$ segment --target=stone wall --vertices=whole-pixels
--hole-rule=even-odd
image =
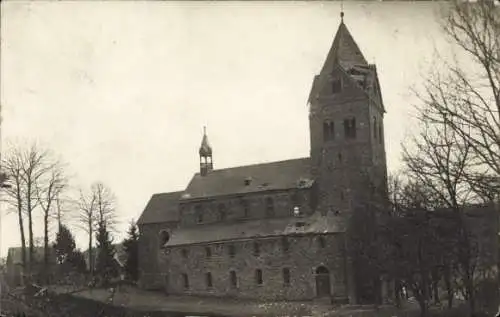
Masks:
[[[308,300],[316,297],[315,269],[320,266],[326,267],[329,271],[331,290],[333,297],[343,300],[346,296],[346,286],[344,256],[344,239],[342,234],[322,235],[324,243],[322,247],[320,236],[300,236],[288,237],[288,252],[282,237],[224,243],[169,248],[160,260],[161,269],[164,275],[165,286],[168,293],[179,295],[184,294],[208,296],[247,298],[267,300]],[[288,268],[290,272],[290,285],[284,283],[283,268]],[[256,269],[262,270],[262,285],[258,285],[256,278]],[[230,274],[231,270],[235,272],[237,279],[236,287],[232,286]],[[259,243],[260,255],[256,256],[254,250],[254,241]],[[207,273],[211,273],[212,279],[212,287],[207,286]],[[229,253],[229,245],[235,246],[235,254],[232,258]],[[189,288],[185,287],[183,273],[189,278]],[[206,247],[210,248],[211,257],[207,256]]]
[[[148,289],[157,289],[163,287],[158,263],[159,255],[161,250],[160,245],[160,232],[163,230],[169,230],[175,227],[177,223],[161,223],[159,224],[145,224],[139,226],[140,237],[139,238],[139,284],[141,288]]]

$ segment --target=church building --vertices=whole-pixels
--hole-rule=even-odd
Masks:
[[[341,303],[358,303],[369,296],[365,293],[382,293],[385,285],[374,283],[375,287],[357,287],[363,271],[349,255],[350,243],[350,221],[357,213],[362,221],[362,228],[374,227],[377,218],[374,211],[369,208],[376,200],[382,204],[387,190],[387,173],[383,121],[385,113],[376,66],[368,63],[342,19],[323,66],[314,78],[308,100],[309,110],[310,156],[268,163],[217,169],[212,159],[214,153],[205,130],[199,150],[200,168],[183,191],[153,194],[138,221],[140,233],[139,253],[140,285],[146,289],[159,289],[167,294],[242,298],[262,300],[310,300],[322,298]]]

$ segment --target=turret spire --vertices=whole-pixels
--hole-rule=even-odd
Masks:
[[[203,136],[200,148],[199,147],[200,163],[200,174],[203,176],[213,169],[212,153],[212,149],[208,141],[208,139],[206,131],[206,126],[204,126],[203,129]]]

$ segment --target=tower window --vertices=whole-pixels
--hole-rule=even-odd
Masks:
[[[332,94],[336,94],[340,92],[341,92],[342,86],[341,80],[339,79],[333,79],[331,83]]]
[[[290,285],[290,269],[288,268],[283,268],[283,281],[285,285]]]
[[[262,271],[261,269],[257,269],[255,272],[255,278],[256,282],[258,285],[262,285],[263,283],[263,276]]]
[[[334,140],[335,138],[335,126],[334,124],[335,123],[328,120],[323,123],[323,137],[325,141]]]
[[[225,221],[226,219],[226,208],[224,204],[219,204],[218,208],[219,216],[219,221]]]
[[[377,123],[375,115],[373,118],[373,132],[374,138],[376,141],[377,137],[377,134],[379,130],[377,128]]]
[[[345,138],[348,139],[352,139],[356,138],[356,123],[355,118],[344,119],[344,130]]]
[[[212,252],[210,247],[205,247],[205,253],[207,258],[210,258],[212,256]]]
[[[380,123],[378,127],[379,131],[379,144],[382,144],[383,138],[383,133],[382,124]]]
[[[290,247],[288,239],[285,237],[283,237],[281,243],[282,241],[282,246],[283,250],[285,253],[289,251],[289,247]]]
[[[260,246],[258,242],[254,242],[253,247],[254,251],[254,255],[257,256],[261,255],[260,254]]]
[[[236,288],[237,286],[237,276],[235,271],[230,271],[230,277],[231,287]]]
[[[206,284],[207,288],[211,288],[213,287],[212,276],[212,275],[209,271],[208,274],[207,272],[205,276],[206,282]]]
[[[318,244],[319,248],[325,248],[326,244],[325,238],[323,236],[319,236],[318,239]]]
[[[274,216],[274,202],[272,198],[270,197],[269,196],[266,200],[266,214],[269,218],[270,217]]]
[[[183,273],[182,276],[183,281],[183,285],[185,289],[189,289],[189,279],[187,274],[185,273]]]
[[[341,189],[340,194],[340,200],[343,201],[344,201],[344,193]]]

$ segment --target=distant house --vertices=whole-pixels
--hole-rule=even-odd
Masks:
[[[114,258],[121,276],[124,275],[124,269],[126,261],[126,257],[127,257],[123,244],[113,244],[113,245],[115,249],[115,254]],[[97,262],[97,256],[98,250],[95,246],[92,250],[93,266],[95,269]],[[90,270],[89,252],[88,248],[87,250],[83,252],[84,257],[85,259],[87,270]]]
[[[23,269],[22,256],[22,247],[13,247],[9,248],[6,263],[6,279],[8,283],[12,286],[19,286],[23,285],[23,281],[22,277],[25,273]],[[37,276],[43,272],[44,247],[34,247],[34,260],[32,263],[32,273]],[[49,255],[49,264],[55,264],[56,258],[52,248],[50,248],[51,255]],[[26,249],[26,260],[30,262],[29,246]]]

